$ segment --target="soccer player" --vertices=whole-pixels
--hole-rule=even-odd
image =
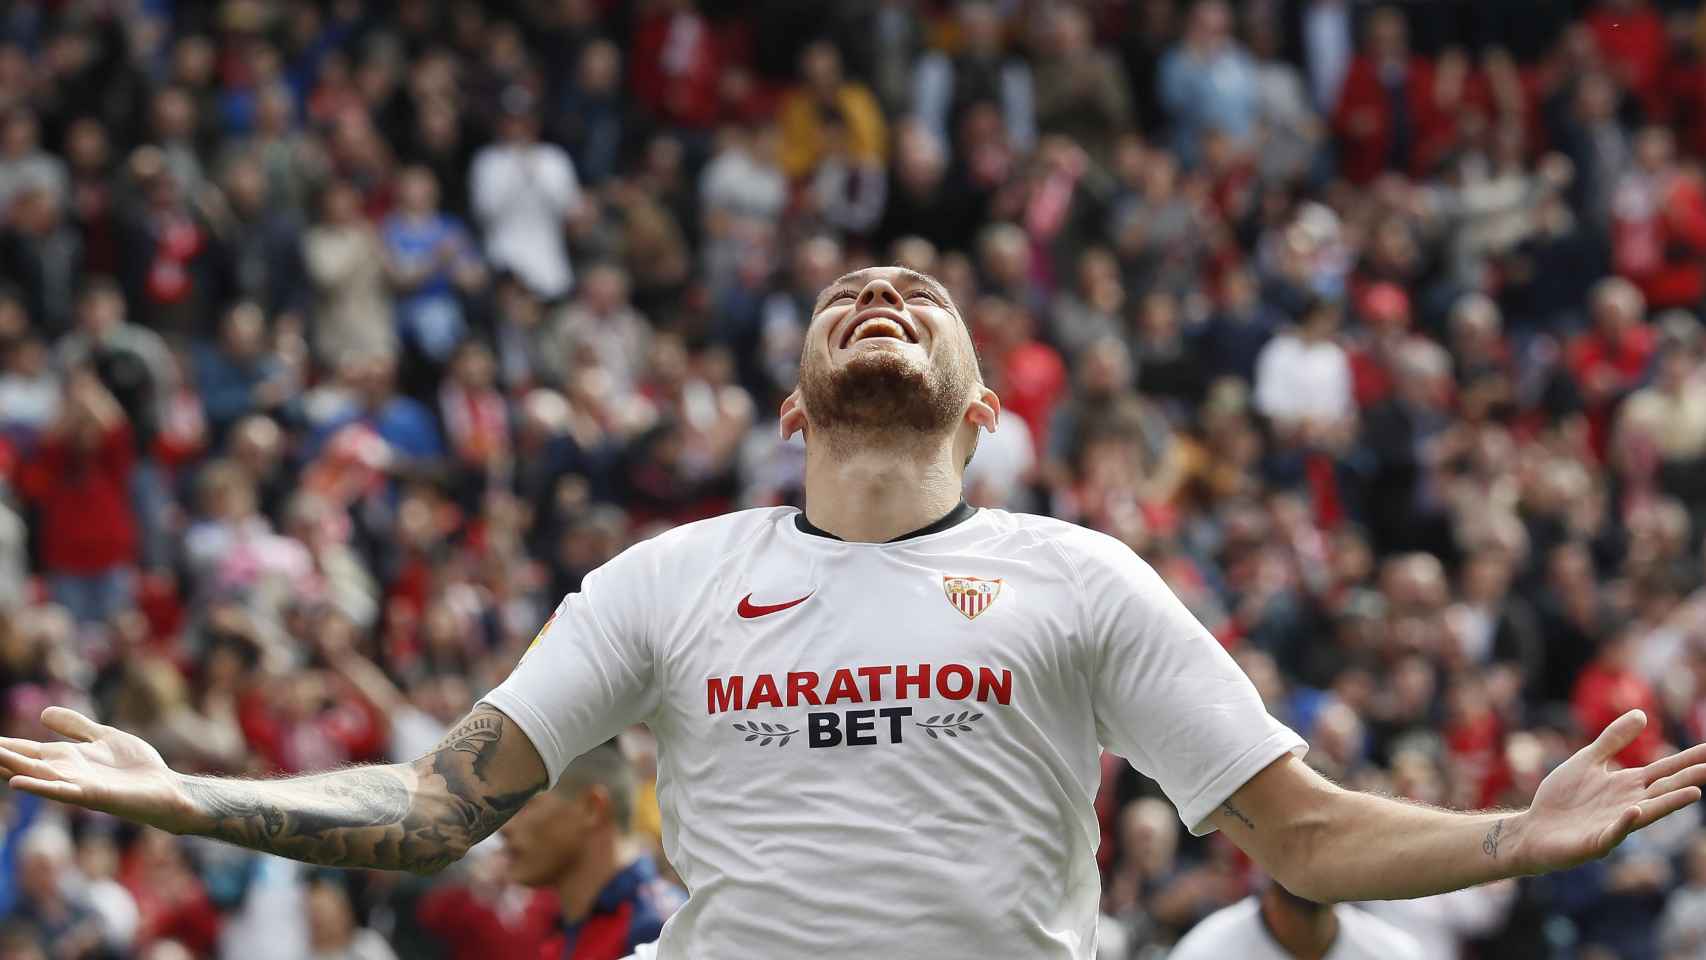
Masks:
[[[1099,896],[1092,803],[1104,743],[1160,783],[1193,833],[1223,830],[1286,888],[1313,901],[1417,897],[1515,875],[1560,869],[1603,856],[1631,832],[1699,799],[1706,776],[1706,744],[1631,770],[1609,762],[1647,723],[1632,710],[1543,780],[1529,810],[1467,815],[1340,789],[1302,763],[1303,740],[1267,714],[1250,682],[1144,562],[1114,539],[1056,520],[966,506],[960,480],[980,430],[997,427],[1000,402],[980,381],[970,335],[940,283],[902,267],[848,273],[821,292],[805,337],[799,389],[782,404],[781,432],[806,438],[806,507],[750,510],[676,528],[621,553],[565,598],[516,668],[427,757],[266,782],[177,775],[145,741],[62,708],[46,709],[42,722],[71,742],[0,741],[0,762],[15,789],[321,864],[428,871],[443,867],[499,826],[580,754],[642,719],[656,732],[666,851],[691,891],[658,940],[658,958],[1091,957]]]
[[[525,960],[617,960],[656,940],[666,919],[684,900],[680,890],[657,874],[652,858],[630,832],[637,789],[631,761],[614,739],[573,759],[552,789],[541,791],[500,829],[509,879],[536,892],[521,910],[511,912],[493,901],[489,891],[468,886],[441,886],[425,895],[417,910],[423,926],[449,946],[456,957],[516,957]]]
[[[1271,880],[1258,896],[1247,898],[1213,913],[1194,926],[1167,955],[1168,960],[1219,960],[1231,957],[1256,960],[1425,960],[1421,946],[1412,935],[1349,904],[1321,904],[1298,897]]]

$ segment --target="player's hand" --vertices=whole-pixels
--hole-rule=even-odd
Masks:
[[[1648,722],[1640,710],[1632,710],[1617,719],[1595,740],[1549,774],[1539,786],[1530,809],[1521,817],[1520,854],[1531,872],[1550,872],[1604,857],[1628,835],[1700,799],[1706,779],[1706,744],[1700,744],[1640,768],[1618,768],[1613,758],[1634,740]],[[1497,857],[1499,839],[1490,833],[1483,850]]]
[[[190,820],[190,805],[173,773],[156,750],[141,738],[95,722],[75,711],[57,706],[44,709],[40,720],[49,729],[68,738],[69,742],[42,742],[0,736],[0,775],[7,775],[9,787],[176,832],[186,829]]]

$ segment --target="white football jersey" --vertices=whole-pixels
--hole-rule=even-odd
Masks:
[[[536,745],[554,783],[569,760],[637,721],[647,722],[659,740],[658,787],[667,855],[689,888],[690,900],[667,922],[657,948],[660,960],[1046,957],[1093,958],[1099,898],[1095,798],[1103,743],[1160,783],[1193,831],[1248,778],[1304,741],[1268,714],[1242,671],[1142,560],[1113,538],[1057,520],[984,508],[955,524],[888,543],[845,542],[800,528],[793,507],[744,511],[680,527],[631,548],[586,577],[582,590],[565,598],[511,676],[484,699],[511,717]]]

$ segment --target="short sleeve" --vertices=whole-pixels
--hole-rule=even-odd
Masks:
[[[513,719],[535,746],[554,786],[566,765],[578,756],[655,712],[656,703],[651,598],[657,579],[650,567],[656,549],[642,542],[587,575],[580,591],[564,597],[507,679],[482,699]]]
[[[1184,606],[1149,565],[1114,538],[1088,532],[1069,546],[1080,577],[1091,661],[1095,720],[1101,742],[1160,785],[1193,835],[1213,832],[1206,818],[1251,777],[1287,752],[1301,754],[1307,749],[1303,739],[1268,713],[1253,685],[1228,654]]]

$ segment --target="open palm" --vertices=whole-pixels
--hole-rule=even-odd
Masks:
[[[114,814],[120,817],[168,829],[181,826],[185,802],[176,777],[153,747],[138,737],[96,722],[75,711],[61,707],[48,707],[40,719],[52,731],[69,738],[69,742],[44,742],[0,736],[0,773],[9,777],[9,786],[52,799]]]
[[[1563,869],[1605,856],[1628,835],[1700,799],[1706,779],[1706,744],[1698,745],[1640,768],[1618,768],[1613,758],[1634,740],[1647,723],[1644,713],[1634,709],[1611,723],[1599,737],[1549,774],[1539,786],[1527,816],[1524,850],[1537,873]]]

